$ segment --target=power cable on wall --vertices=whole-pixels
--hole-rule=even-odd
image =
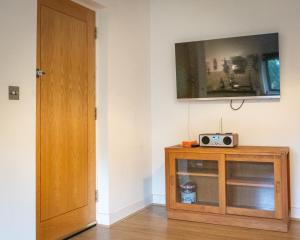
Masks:
[[[236,111],[240,109],[241,109],[244,104],[245,100],[242,100],[242,104],[241,102],[240,106],[236,107],[238,108],[233,107],[233,101],[231,98],[230,102],[230,106],[232,110]]]

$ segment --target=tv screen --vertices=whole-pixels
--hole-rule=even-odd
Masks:
[[[178,43],[175,44],[176,60],[177,99],[217,99],[226,98],[233,99],[237,98],[241,99],[252,98],[280,98],[280,63],[279,54],[278,33],[256,35],[202,41]]]

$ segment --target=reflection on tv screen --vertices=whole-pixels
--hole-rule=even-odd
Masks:
[[[278,41],[278,33],[267,34],[204,41],[180,43],[175,44],[176,56],[177,98],[208,98],[261,97],[280,97],[280,65]]]

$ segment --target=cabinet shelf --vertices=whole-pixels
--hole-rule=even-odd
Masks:
[[[270,188],[274,188],[274,179],[262,178],[248,178],[242,177],[244,178],[236,178],[228,179],[226,182],[227,185],[241,186],[252,187],[259,187]]]
[[[209,172],[177,172],[177,175],[182,176],[191,176],[206,177],[218,177],[218,174],[217,173]]]
[[[267,211],[274,212],[274,206],[272,205],[267,205],[267,204],[263,206],[256,206],[242,205],[228,206],[227,209],[228,212],[233,212],[234,210],[239,211],[241,209],[245,209],[261,211]]]

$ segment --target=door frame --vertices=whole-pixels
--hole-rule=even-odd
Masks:
[[[95,12],[70,0],[37,0],[37,37],[36,68],[40,70],[41,64],[41,41],[40,37],[41,31],[41,15],[40,11],[42,5],[48,2],[55,5],[60,4],[66,12],[68,8],[79,13],[84,9],[88,9],[89,13],[87,18],[88,34],[88,57],[89,61],[88,66],[88,170],[89,168],[88,177],[88,194],[89,201],[93,201],[93,205],[89,203],[89,211],[94,220],[90,225],[76,229],[76,230],[63,237],[66,237],[82,230],[96,223],[96,201],[95,197],[96,191],[96,120],[95,116],[96,102],[96,51],[95,30],[96,16]],[[42,77],[36,79],[36,238],[37,240],[41,239],[41,195],[40,189],[41,185],[40,181],[41,179],[41,85]]]

